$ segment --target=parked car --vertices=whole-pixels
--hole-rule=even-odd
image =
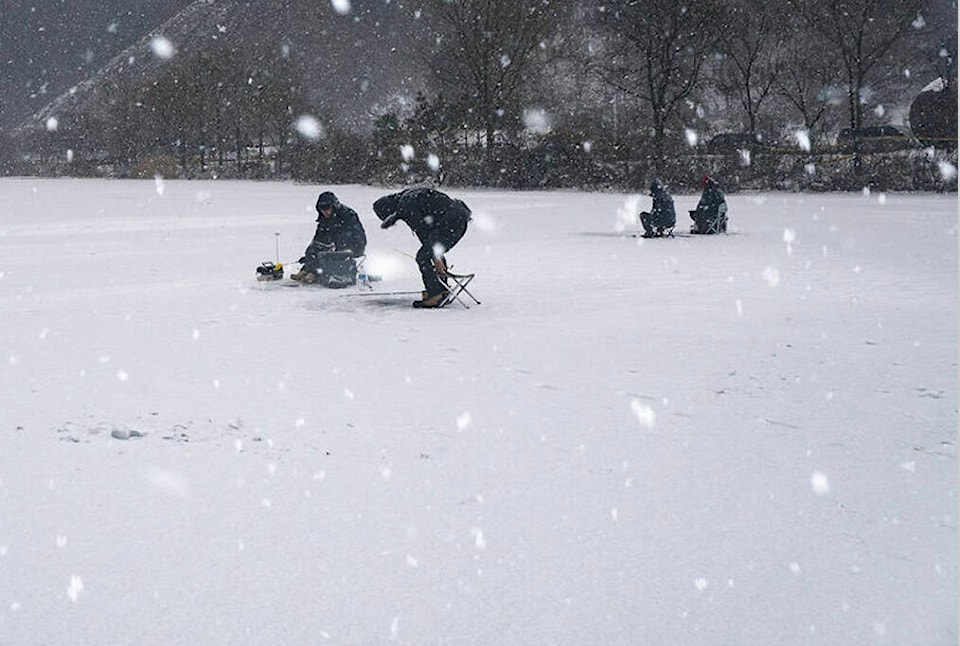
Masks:
[[[722,133],[713,137],[707,144],[707,154],[731,154],[736,153],[742,150],[754,150],[760,147],[762,143],[762,139],[758,134],[744,133]]]
[[[856,143],[859,139],[861,153],[870,153],[889,152],[920,147],[919,143],[907,129],[899,126],[885,125],[865,127],[859,129],[847,128],[841,130],[837,140],[838,147],[842,150],[849,152],[854,151]]]

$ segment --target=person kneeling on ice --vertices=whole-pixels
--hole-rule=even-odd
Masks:
[[[448,293],[444,280],[447,268],[444,254],[456,245],[464,235],[471,217],[471,211],[464,203],[432,188],[411,188],[379,198],[373,205],[375,213],[382,222],[381,228],[385,229],[392,226],[399,220],[405,221],[422,244],[416,255],[424,286],[421,300],[412,303],[415,308],[435,308],[443,305]]]
[[[701,179],[701,184],[703,191],[696,209],[689,212],[690,216],[694,223],[690,231],[695,234],[712,234],[726,232],[727,224],[727,206],[723,192],[715,180],[705,174]]]
[[[647,238],[660,237],[665,235],[677,224],[673,199],[659,179],[654,179],[650,186],[650,194],[653,198],[651,212],[641,212],[640,218],[644,231],[642,237]]]
[[[340,202],[334,193],[326,191],[320,194],[316,204],[317,216],[317,227],[313,238],[299,261],[302,265],[300,271],[291,275],[291,279],[306,283],[317,283],[334,289],[356,284],[357,269],[356,258],[365,254],[366,241],[365,231],[356,212]]]

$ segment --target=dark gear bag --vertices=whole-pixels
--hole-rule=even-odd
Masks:
[[[352,257],[351,252],[326,252],[317,255],[317,266],[318,282],[329,287],[343,287],[356,284],[357,270],[356,260]]]

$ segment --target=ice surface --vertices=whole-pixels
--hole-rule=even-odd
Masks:
[[[639,241],[634,216],[650,202],[641,186],[636,194],[447,189],[475,211],[469,232],[446,256],[455,269],[478,273],[471,286],[484,305],[422,312],[409,306],[423,287],[413,258],[418,243],[405,226],[381,231],[371,203],[392,188],[275,183],[0,179],[0,642],[14,644],[380,644],[862,644],[955,644],[957,639],[957,196],[885,194],[728,194],[731,234]],[[358,211],[369,235],[367,269],[384,277],[372,293],[255,282],[254,268],[280,248],[299,252],[313,235],[315,196],[327,188]],[[678,232],[700,193],[677,194]]]

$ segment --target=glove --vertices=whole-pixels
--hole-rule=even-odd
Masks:
[[[299,264],[304,264],[307,260],[306,256],[303,256],[299,258],[297,262]]]
[[[401,215],[398,213],[393,213],[384,219],[380,225],[382,229],[386,229],[394,225]]]

